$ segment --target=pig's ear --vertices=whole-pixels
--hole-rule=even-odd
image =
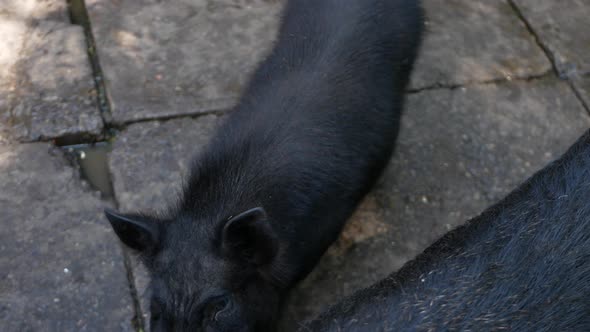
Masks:
[[[224,227],[222,233],[222,248],[225,254],[244,263],[260,266],[267,264],[274,258],[278,249],[278,240],[269,223],[265,210],[261,207],[256,207],[231,218],[227,222]]]
[[[128,247],[137,251],[143,252],[151,250],[156,247],[156,245],[158,238],[158,228],[156,222],[145,217],[134,215],[124,215],[110,209],[105,209],[104,212],[106,216],[120,240]]]

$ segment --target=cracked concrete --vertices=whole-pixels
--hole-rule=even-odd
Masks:
[[[567,77],[577,73],[582,74],[590,73],[590,38],[590,22],[588,18],[590,14],[590,7],[587,1],[581,0],[571,0],[566,3],[550,0],[512,0],[516,5],[537,36],[539,40],[548,50],[560,75]]]

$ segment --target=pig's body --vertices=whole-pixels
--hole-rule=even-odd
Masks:
[[[400,270],[373,286],[359,292],[330,309],[307,326],[311,331],[519,331],[590,331],[590,132],[588,132],[561,158],[540,171],[503,200],[463,226],[447,234]]]
[[[296,0],[290,2],[276,47],[256,73],[241,102],[218,131],[208,150],[197,159],[183,205],[183,211],[210,219],[220,219],[255,206],[263,206],[268,214],[273,231],[278,235],[283,255],[280,272],[275,276],[290,284],[307,274],[325,250],[337,237],[342,227],[360,200],[370,189],[388,162],[397,136],[405,86],[420,36],[421,16],[415,1],[368,0]]]
[[[154,325],[164,329],[271,330],[286,291],[310,271],[330,244],[336,239],[346,220],[377,179],[388,162],[397,136],[404,92],[420,41],[423,22],[418,0],[293,0],[288,3],[275,47],[255,73],[240,102],[217,131],[211,142],[195,161],[181,201],[161,221],[133,216],[118,216],[111,211],[109,219],[123,242],[144,254],[146,264],[152,275]]]

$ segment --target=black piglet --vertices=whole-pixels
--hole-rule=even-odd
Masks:
[[[122,242],[140,253],[151,276],[151,330],[262,331],[273,330],[286,292],[308,274],[328,247],[337,237],[347,219],[381,174],[389,159],[397,136],[405,89],[420,43],[423,26],[423,14],[418,0],[292,0],[287,3],[278,37],[273,49],[254,74],[239,103],[216,132],[207,148],[196,158],[181,201],[158,218],[107,211],[107,217]]]

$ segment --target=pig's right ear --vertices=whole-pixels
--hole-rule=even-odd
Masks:
[[[130,248],[140,252],[144,252],[155,248],[158,238],[158,228],[156,222],[145,217],[134,215],[124,215],[110,209],[105,209],[104,212],[107,218],[111,224],[116,234],[123,243]]]
[[[223,228],[222,237],[222,246],[226,254],[239,261],[257,266],[261,266],[267,264],[273,259],[277,252],[278,246],[278,240],[271,227],[265,211],[262,207],[255,207],[229,219]]]

